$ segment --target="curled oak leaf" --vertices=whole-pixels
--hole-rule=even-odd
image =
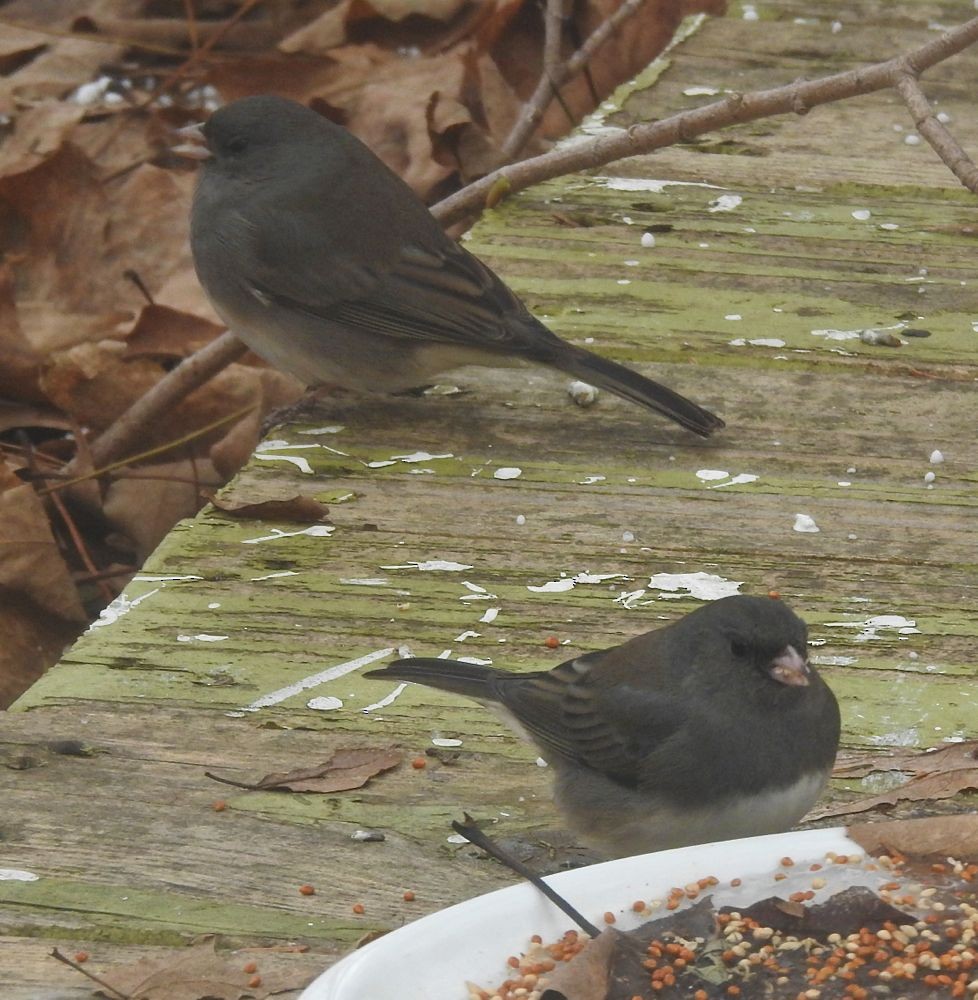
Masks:
[[[209,501],[219,510],[235,518],[290,522],[305,524],[327,521],[328,507],[311,497],[298,494],[289,498],[268,500],[249,503],[223,499],[217,496],[212,496]]]
[[[330,793],[350,790],[362,787],[373,777],[398,765],[403,760],[403,753],[392,748],[345,748],[337,751],[324,763],[287,772],[276,772],[268,774],[252,785],[221,778],[208,772],[207,776],[223,783],[251,790],[321,793]]]

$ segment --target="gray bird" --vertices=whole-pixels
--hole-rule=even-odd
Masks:
[[[206,147],[191,214],[191,245],[198,278],[219,315],[236,335],[271,364],[311,384],[365,391],[393,392],[418,387],[439,373],[467,364],[497,366],[523,361],[547,365],[661,413],[702,437],[725,425],[721,419],[673,391],[621,365],[565,342],[532,316],[515,294],[483,263],[449,238],[413,191],[352,134],[301,104],[272,95],[240,99],[218,110],[200,128]]]
[[[545,672],[517,673],[445,659],[408,658],[365,673],[366,677],[415,682],[470,697],[494,709],[537,748],[553,769],[555,802],[572,828],[589,843],[615,856],[783,831],[795,824],[816,801],[831,771],[839,743],[840,717],[836,697],[807,660],[807,625],[777,599],[740,595],[713,601],[671,624],[605,650],[585,654]]]

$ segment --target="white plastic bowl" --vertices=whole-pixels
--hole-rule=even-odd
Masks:
[[[490,988],[509,976],[505,958],[526,951],[531,935],[540,934],[545,942],[557,939],[574,924],[533,886],[524,883],[498,890],[431,914],[388,934],[342,959],[307,987],[299,1000],[374,1000],[394,996],[401,1000],[467,1000],[466,980]],[[671,889],[713,874],[722,884],[711,891],[718,903],[735,894],[744,903],[744,895],[724,888],[722,883],[771,873],[786,855],[798,864],[824,861],[826,853],[863,854],[861,847],[846,836],[844,827],[794,832],[693,846],[617,860],[548,876],[547,881],[569,902],[598,925],[608,909],[621,915],[616,925],[624,930],[650,919],[630,912],[633,900],[661,898]],[[753,893],[748,901],[770,894],[767,883],[760,893],[745,884],[743,890]]]

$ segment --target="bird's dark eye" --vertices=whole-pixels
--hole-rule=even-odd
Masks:
[[[239,155],[247,149],[248,145],[248,138],[243,135],[238,135],[229,140],[226,147],[229,152],[234,155]]]
[[[730,643],[730,648],[733,655],[738,658],[745,657],[748,652],[748,646],[746,642],[737,638],[733,638]]]

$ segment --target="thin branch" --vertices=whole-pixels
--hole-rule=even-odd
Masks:
[[[98,984],[103,988],[108,990],[121,1000],[131,1000],[130,995],[121,991],[107,982],[87,970],[77,963],[68,958],[56,947],[50,952],[50,956],[67,965],[92,981]]]
[[[933,111],[917,80],[916,74],[907,69],[896,81],[896,88],[911,113],[918,133],[923,136],[942,160],[967,189],[978,194],[978,168]]]
[[[91,460],[93,467],[101,469],[123,457],[147,427],[161,420],[189,394],[247,351],[247,347],[230,332],[226,332],[184,360],[167,374],[113,423],[91,446]],[[79,471],[71,462],[68,471],[73,474]]]
[[[600,930],[588,920],[539,876],[513,855],[506,851],[479,828],[471,816],[465,813],[463,823],[453,819],[451,827],[473,844],[530,882],[556,906],[576,923],[589,935],[593,938],[600,936]]]
[[[549,78],[552,84],[560,62],[562,43],[565,0],[546,0],[544,12],[544,35],[542,76]]]
[[[739,94],[653,122],[637,124],[616,134],[600,136],[496,170],[435,205],[431,210],[445,227],[481,209],[493,188],[511,193],[555,177],[603,166],[613,161],[648,152],[722,128],[780,114],[804,114],[813,107],[896,86],[910,69],[916,75],[966,48],[978,40],[978,18],[973,18],[923,46],[884,62],[814,80],[797,82],[773,89]]]
[[[620,7],[595,30],[566,62],[548,65],[547,48],[552,17],[551,2],[547,5],[544,67],[538,85],[521,113],[520,117],[501,147],[502,157],[510,161],[522,149],[540,121],[557,89],[583,69],[600,46],[630,17],[635,13],[646,0],[624,0]],[[563,8],[563,3],[552,5]],[[559,52],[559,34],[557,44]]]

